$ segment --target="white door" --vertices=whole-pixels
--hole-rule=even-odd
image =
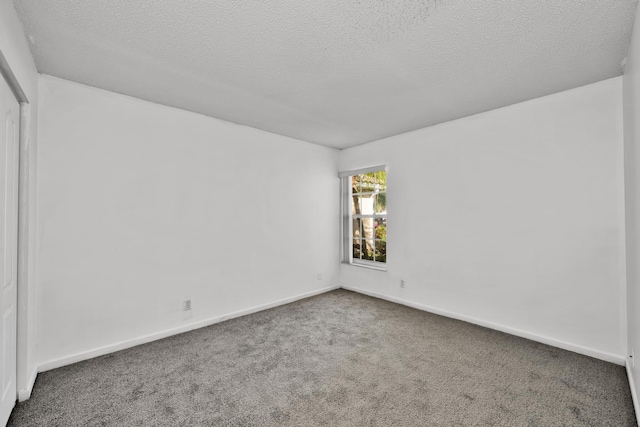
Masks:
[[[4,78],[0,75],[0,289],[0,380],[0,426],[5,425],[15,404],[17,394],[16,379],[16,341],[17,275],[17,235],[19,128],[19,122],[20,112],[19,105]]]

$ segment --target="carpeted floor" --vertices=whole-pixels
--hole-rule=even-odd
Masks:
[[[17,406],[8,425],[13,426],[275,426],[636,426],[626,374],[622,367],[513,336],[343,290],[340,290],[40,374],[31,399]]]

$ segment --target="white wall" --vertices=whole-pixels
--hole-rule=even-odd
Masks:
[[[341,151],[338,168],[342,171],[383,164],[388,165],[388,272],[382,272],[341,264],[341,284],[405,302],[620,363],[624,363],[625,344],[624,245],[621,77]],[[406,280],[406,289],[399,288],[400,279]]]
[[[626,241],[627,257],[627,285],[629,354],[639,352],[634,358],[640,357],[640,210],[640,120],[637,116],[640,112],[640,60],[640,9],[637,10],[631,42],[624,71],[623,84],[624,110],[625,189],[626,199],[626,223],[627,237]],[[633,358],[629,358],[628,363],[636,411],[639,410],[637,401],[638,385],[637,380],[640,375],[640,363],[636,366]]]
[[[210,319],[311,292],[337,284],[338,254],[338,204],[337,151],[246,127],[84,86],[44,75],[40,80],[39,224],[42,237],[39,252],[39,324],[38,360],[43,370],[147,340],[166,331],[175,332]],[[182,313],[182,300],[192,298],[192,318]]]
[[[19,219],[20,223],[20,251],[18,277],[18,302],[17,383],[20,399],[24,400],[30,396],[37,371],[36,358],[36,236],[36,198],[37,194],[36,183],[38,76],[22,27],[11,0],[0,0],[0,49],[29,102],[22,105],[20,161],[20,192],[21,210]]]

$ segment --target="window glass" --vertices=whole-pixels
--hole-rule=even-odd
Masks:
[[[348,194],[344,195],[347,207],[350,227],[350,232],[344,234],[345,244],[350,249],[345,252],[350,254],[349,262],[368,264],[386,264],[387,214],[387,199],[386,170],[380,170],[361,174],[357,174],[345,177],[350,187]]]

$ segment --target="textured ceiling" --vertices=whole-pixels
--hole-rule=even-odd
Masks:
[[[620,75],[630,36],[637,0],[220,0],[216,1],[154,0],[14,0],[40,72],[113,91],[333,147],[344,148]]]

